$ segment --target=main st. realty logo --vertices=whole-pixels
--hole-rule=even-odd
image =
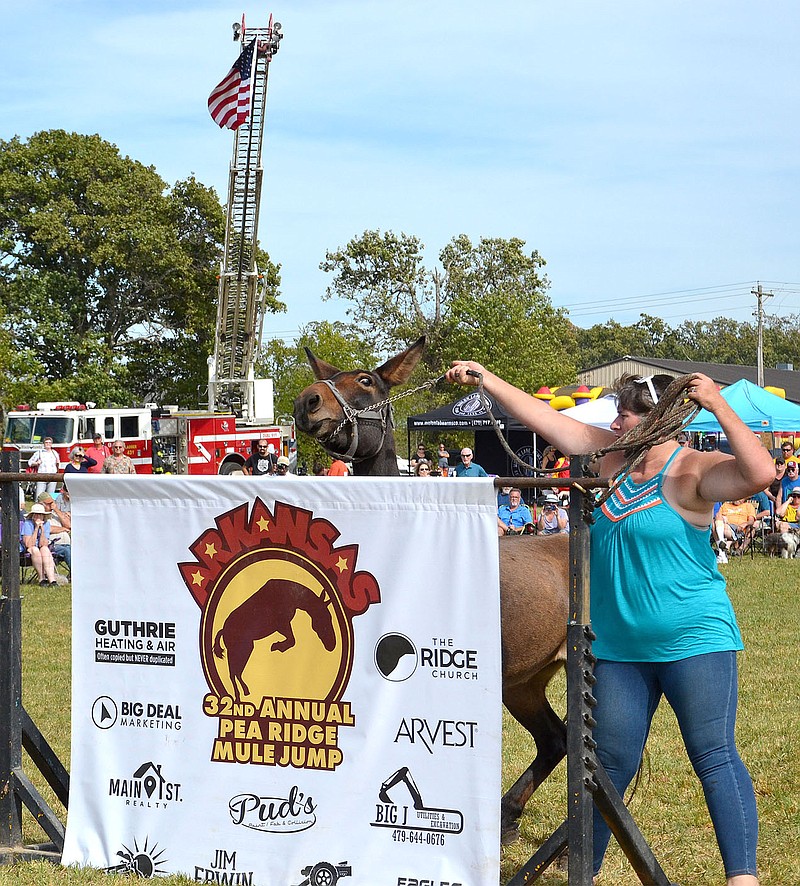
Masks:
[[[195,560],[178,564],[183,580],[202,612],[200,627],[200,657],[209,691],[203,698],[203,713],[218,720],[217,736],[211,751],[211,761],[334,771],[344,758],[339,743],[339,727],[355,725],[355,714],[343,696],[350,679],[354,654],[353,618],[380,602],[380,589],[372,573],[356,570],[358,544],[334,546],[341,533],[328,519],[314,517],[312,512],[277,500],[272,511],[257,497],[250,510],[246,503],[215,517],[215,527],[208,529],[188,547]]]

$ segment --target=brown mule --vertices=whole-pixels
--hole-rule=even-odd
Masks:
[[[530,796],[566,754],[566,729],[563,721],[552,709],[545,693],[548,682],[566,661],[566,633],[569,599],[568,536],[545,537],[500,538],[500,582],[503,672],[503,702],[510,713],[533,737],[537,751],[536,758],[501,799],[501,834],[504,844],[518,837],[518,821]],[[394,476],[398,472],[390,409],[379,405],[389,397],[390,388],[406,382],[422,354],[426,339],[422,338],[375,370],[342,371],[318,359],[306,348],[308,359],[317,381],[302,391],[293,405],[297,428],[318,440],[332,456],[352,460],[356,476]]]
[[[271,651],[285,652],[297,643],[291,624],[298,611],[305,611],[311,619],[312,629],[327,651],[333,650],[336,641],[331,615],[324,600],[299,583],[285,579],[272,579],[231,612],[214,638],[213,651],[216,657],[221,658],[226,654],[229,673],[235,700],[240,702],[242,692],[246,697],[250,691],[242,676],[255,647],[255,641],[277,634],[283,638],[271,643]]]

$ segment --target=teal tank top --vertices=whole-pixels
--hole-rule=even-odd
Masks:
[[[675,661],[699,654],[743,649],[742,640],[710,540],[709,528],[699,529],[688,522],[663,499],[662,482],[676,456],[684,450],[678,448],[658,475],[639,485],[628,477],[596,512],[591,531],[590,585],[591,595],[591,624],[597,636],[593,649],[598,658],[615,661]]]

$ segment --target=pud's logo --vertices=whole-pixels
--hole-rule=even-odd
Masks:
[[[245,503],[215,518],[216,527],[207,529],[189,548],[195,560],[178,564],[182,577],[202,612],[200,627],[200,655],[209,691],[202,702],[205,715],[218,718],[218,733],[211,752],[211,761],[328,770],[334,770],[344,758],[339,745],[339,726],[354,726],[356,716],[343,696],[350,678],[354,653],[353,618],[381,599],[375,576],[356,569],[358,544],[334,546],[341,533],[328,519],[314,518],[312,512],[277,500],[272,511],[257,497],[250,511]]]

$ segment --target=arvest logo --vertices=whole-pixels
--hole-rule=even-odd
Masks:
[[[334,770],[342,760],[338,728],[355,724],[354,714],[343,697],[350,678],[354,654],[353,619],[381,600],[378,583],[370,573],[356,570],[358,544],[333,547],[341,532],[326,519],[314,518],[312,512],[277,501],[272,511],[257,497],[250,511],[246,503],[216,517],[216,528],[209,528],[189,547],[195,561],[177,564],[184,581],[201,610],[200,656],[209,691],[204,698],[202,711],[220,722],[211,755],[212,761]]]

